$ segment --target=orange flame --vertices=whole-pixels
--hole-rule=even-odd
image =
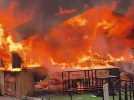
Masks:
[[[128,39],[126,37],[130,30],[133,29],[134,22],[128,17],[124,15],[125,16],[121,16],[114,14],[113,9],[107,6],[102,6],[100,7],[96,7],[88,10],[81,14],[55,26],[50,33],[50,35],[53,40],[53,42],[51,41],[50,40],[49,45],[51,45],[52,59],[53,64],[62,64],[68,66],[90,66],[99,64],[100,65],[105,65],[109,63],[107,62],[113,62],[127,60],[123,54],[125,50],[130,49],[134,46],[132,45],[128,47],[128,42],[124,42]],[[91,52],[93,53],[89,53],[89,50],[93,51]],[[128,40],[130,44],[132,42]],[[123,48],[125,49],[121,49],[121,47]],[[96,53],[97,55],[93,54]],[[117,43],[114,42],[117,41]]]
[[[82,68],[82,66],[85,68],[91,67],[97,65],[106,65],[110,62],[122,61],[128,59],[124,57],[124,52],[133,47],[133,41],[131,41],[126,38],[129,32],[133,27],[134,23],[132,19],[131,19],[129,15],[120,16],[114,13],[113,8],[108,6],[103,6],[99,7],[95,7],[88,10],[81,14],[71,18],[59,24],[55,25],[50,31],[45,38],[45,39],[42,37],[34,36],[22,42],[14,42],[14,37],[10,34],[5,34],[8,36],[4,36],[4,31],[4,29],[0,27],[0,47],[3,48],[7,48],[6,53],[8,52],[8,56],[10,51],[15,51],[23,53],[23,56],[24,60],[28,66],[37,66],[40,64],[44,63],[45,58],[46,59],[50,59],[51,60],[51,64],[56,65],[62,66],[65,68],[70,66],[71,67],[73,66],[77,68]],[[1,23],[7,30],[12,32],[12,29],[16,28],[17,26],[22,24],[26,22],[32,18],[26,15],[28,14],[24,14],[18,15],[16,18],[12,13],[15,8],[16,3],[14,5],[10,7],[5,11],[1,13],[0,14],[0,21]]]

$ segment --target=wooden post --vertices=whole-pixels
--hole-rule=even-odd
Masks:
[[[109,91],[108,86],[109,88],[108,83],[107,83],[103,85],[103,91],[104,95],[103,93],[104,97],[104,100],[109,100]]]
[[[4,94],[5,91],[4,90],[4,72],[2,71],[0,71],[0,91],[3,96]]]

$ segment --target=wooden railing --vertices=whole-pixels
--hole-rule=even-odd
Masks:
[[[106,83],[108,83],[109,87],[108,86],[109,92],[109,96],[114,100],[134,100],[134,80],[121,80],[119,75],[113,76],[115,75],[110,75],[110,74],[106,76],[105,75],[100,77],[97,75],[97,71],[99,70],[80,70],[78,71],[70,71],[64,72],[62,73],[63,85],[63,92],[67,93],[71,96],[75,93],[84,93],[86,92],[95,93],[95,95],[103,97],[102,98],[102,100],[104,100],[104,98],[103,93],[104,93],[103,89],[103,85]]]
[[[62,73],[63,87],[63,92],[79,92],[94,91],[99,88],[103,87],[103,84],[107,81],[111,81],[108,79],[112,78],[111,79],[115,78],[114,79],[118,77],[113,78],[115,77],[111,77],[114,75],[110,75],[109,70],[111,69],[101,69],[97,70],[99,69],[95,70],[97,69],[93,69],[91,70],[82,70],[70,71],[66,71]],[[104,80],[101,80],[102,79]]]

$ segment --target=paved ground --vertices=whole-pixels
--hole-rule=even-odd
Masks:
[[[88,94],[84,94],[82,95],[73,95],[72,99],[73,97],[73,100],[101,100],[101,98],[99,98],[93,95]],[[71,97],[67,95],[50,95],[46,97],[43,97],[43,100],[66,100],[71,100]],[[0,100],[25,100],[23,99],[17,99],[13,97],[9,97],[5,96],[4,98],[4,96],[0,96]],[[32,97],[27,97],[27,100],[42,100],[41,98],[34,98],[36,97],[32,98],[34,97],[30,98]],[[45,99],[46,98],[48,99]]]
[[[0,100],[21,100],[23,99],[19,99],[12,97],[8,97],[0,96]],[[29,98],[26,99],[28,100],[43,100],[40,98],[33,98],[29,97]],[[45,99],[46,98],[42,99],[45,100]]]
[[[20,100],[12,97],[6,97],[0,96],[0,100]]]

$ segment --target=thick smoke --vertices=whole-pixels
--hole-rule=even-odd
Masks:
[[[9,8],[12,3],[15,3],[15,7],[13,12],[12,12],[14,16],[24,14],[28,16],[32,13],[32,18],[29,20],[14,28],[14,31],[16,31],[19,33],[18,38],[22,40],[32,36],[36,34],[37,36],[37,34],[41,37],[45,38],[46,39],[45,42],[47,42],[49,46],[50,47],[54,50],[55,48],[55,51],[52,51],[55,54],[52,56],[58,56],[61,54],[62,57],[61,51],[64,51],[66,47],[67,48],[65,52],[66,56],[67,54],[69,56],[62,60],[70,59],[70,54],[73,56],[78,56],[76,55],[75,55],[75,51],[78,51],[80,52],[79,54],[81,55],[81,50],[82,51],[87,51],[84,49],[89,44],[86,40],[82,41],[81,36],[83,35],[83,31],[79,32],[76,32],[80,30],[79,29],[77,30],[74,29],[74,33],[71,34],[71,31],[68,39],[69,40],[65,40],[64,38],[68,38],[65,36],[63,37],[63,35],[72,29],[69,28],[65,29],[65,32],[58,32],[56,33],[60,35],[59,36],[53,37],[50,35],[56,35],[54,34],[57,30],[57,26],[54,32],[52,33],[51,32],[55,26],[59,25],[61,23],[62,25],[64,21],[73,17],[74,16],[78,15],[88,9],[95,8],[95,7],[100,5],[100,6],[105,4],[110,6],[111,7],[113,0],[67,0],[11,0],[1,0],[0,3],[0,9],[4,11],[5,10]],[[117,4],[116,7],[113,12],[117,14],[118,15],[125,15],[131,5],[132,0],[115,0]],[[75,12],[71,13],[67,13],[59,15],[61,8],[63,13],[67,10],[67,11],[74,10],[75,8]],[[98,12],[100,11],[99,9],[96,17],[99,19],[101,13]],[[104,46],[107,41],[107,40],[101,42]],[[74,42],[70,42],[70,38],[73,37],[74,41],[73,39]],[[100,51],[104,51],[102,49],[104,48],[108,49],[107,48],[105,45]],[[105,37],[101,37],[100,36],[101,40],[97,42],[99,42],[104,39],[103,38]],[[132,37],[131,36],[131,34],[129,34],[128,38]],[[89,23],[91,23],[90,20],[91,20],[90,17],[89,18]],[[80,45],[84,46],[80,48],[79,44]],[[93,25],[90,25],[90,29],[92,26]],[[56,49],[57,51],[57,53],[55,53]],[[69,53],[71,52],[70,51],[74,51],[74,52]],[[94,13],[91,13],[92,16]],[[70,45],[72,48],[72,50],[71,50]],[[89,15],[87,13],[87,16],[89,16]],[[78,43],[83,42],[80,44]],[[130,32],[133,33],[133,32],[134,31]],[[87,32],[88,28],[86,31]],[[75,47],[76,45],[76,49]]]
[[[30,3],[27,5],[32,4],[32,7],[27,6],[27,9],[35,9],[36,12],[31,21],[28,22],[23,24],[23,25],[18,28],[17,27],[17,31],[22,33],[26,33],[27,35],[24,34],[23,37],[26,38],[32,35],[37,33],[43,35],[41,34],[45,35],[43,36],[48,35],[43,33],[47,33],[49,30],[50,29],[58,23],[62,22],[62,21],[71,17],[74,16],[80,12],[80,9],[82,9],[84,4],[85,3],[86,3],[90,4],[91,3],[87,0],[82,1],[80,0],[75,1],[75,3],[72,3],[72,0],[67,1],[63,0],[34,0],[30,2],[28,2]],[[61,7],[64,9],[78,9],[78,12],[64,16],[60,16],[56,15],[59,11],[60,6]],[[25,2],[26,4],[27,0],[21,0],[24,1],[20,3],[21,9],[25,8],[26,10]]]
[[[0,3],[0,8],[5,9],[7,9],[12,2],[14,2],[17,4],[16,8],[14,12],[16,14],[21,14],[22,12],[29,11],[34,12],[33,18],[28,22],[27,22],[22,25],[18,26],[15,30],[20,33],[23,33],[19,36],[23,39],[24,39],[34,34],[38,33],[46,35],[47,34],[43,34],[48,32],[48,30],[49,30],[58,23],[62,22],[64,20],[76,15],[80,13],[88,8],[98,5],[105,4],[103,3],[111,4],[113,0],[74,0],[76,1],[72,0],[11,0],[1,0]],[[118,2],[118,6],[115,11],[116,13],[120,14],[124,14],[127,10],[129,6],[130,5],[132,0],[117,0]],[[57,16],[56,14],[57,12],[58,14],[60,6],[61,7],[65,9],[76,9],[77,11],[77,12],[70,14],[69,14],[65,16]]]
[[[132,0],[118,0],[117,5],[118,3],[117,9],[116,7],[115,13],[116,13],[120,15],[124,15],[128,10],[132,3]]]
[[[27,22],[22,25],[18,26],[15,30],[20,33],[21,33],[20,37],[23,39],[24,39],[36,33],[47,33],[49,29],[58,23],[62,22],[64,20],[76,15],[77,14],[81,13],[80,12],[85,10],[85,5],[88,8],[100,3],[100,0],[75,0],[77,1],[71,0],[1,0],[0,3],[0,8],[4,10],[8,8],[12,3],[13,2],[15,2],[17,4],[13,13],[18,15],[24,12],[25,12],[29,11],[34,12],[33,18],[28,22]],[[68,10],[75,9],[77,10],[77,12],[65,15],[66,16],[61,16],[55,15],[59,12],[59,8],[61,7]],[[107,0],[109,1],[111,0]]]

